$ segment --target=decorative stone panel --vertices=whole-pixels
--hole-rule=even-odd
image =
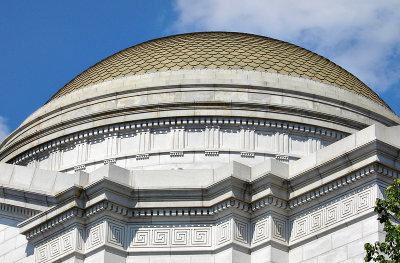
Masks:
[[[249,222],[246,222],[242,220],[236,219],[234,219],[234,240],[245,244],[249,244],[250,226]]]
[[[122,247],[125,247],[126,233],[126,229],[125,225],[112,221],[107,221],[108,226],[107,229],[107,242],[114,245]]]
[[[252,238],[251,242],[252,246],[253,244],[255,245],[261,242],[270,238],[270,218],[269,216],[267,217],[262,217],[258,219],[254,222],[252,224]]]
[[[39,245],[35,249],[36,261],[37,263],[52,262],[75,251],[80,251],[81,241],[80,232],[75,228],[71,228],[53,237],[48,241]]]
[[[310,235],[319,232],[327,230],[329,228],[358,216],[365,211],[371,211],[375,204],[375,200],[377,197],[377,193],[376,186],[371,185],[369,186],[363,187],[339,197],[336,199],[323,204],[311,210],[304,211],[293,219],[290,220],[291,230],[290,242],[305,238]]]
[[[210,247],[212,244],[212,226],[178,225],[180,226],[162,225],[157,226],[153,225],[128,225],[129,239],[129,248],[153,248],[190,247]]]
[[[269,156],[276,156],[278,160],[287,161],[291,155],[296,158],[307,155],[344,137],[344,134],[307,125],[286,122],[241,118],[232,119],[225,117],[214,118],[204,117],[188,117],[173,119],[158,119],[146,121],[131,122],[118,125],[101,127],[66,136],[37,147],[15,158],[12,162],[19,165],[31,165],[48,168],[54,170],[82,170],[97,162],[114,163],[116,159],[128,159],[134,162],[149,159],[146,165],[150,165],[159,158],[148,158],[157,154],[169,154],[171,158],[182,157],[185,152],[205,152],[206,156],[220,157],[222,151],[240,155],[244,160],[254,158],[256,153],[265,154]],[[42,158],[48,156],[51,152],[52,158]],[[86,139],[81,139],[82,135]]]
[[[104,232],[105,222],[103,221],[96,224],[87,227],[86,232],[86,251],[88,251],[100,246],[104,244],[105,239],[104,238]]]
[[[223,245],[223,244],[231,242],[232,238],[231,239],[232,233],[232,219],[228,219],[228,220],[220,222],[216,224],[216,245]]]

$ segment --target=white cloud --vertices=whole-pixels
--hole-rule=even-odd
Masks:
[[[221,30],[230,31],[239,31],[259,34],[287,41],[309,49],[330,59],[351,72],[377,91],[383,91],[389,88],[393,84],[400,81],[400,0],[392,0],[281,0],[277,1],[267,0],[177,0],[175,7],[180,15],[173,28],[182,31]]]
[[[9,134],[10,133],[8,128],[6,124],[6,119],[0,116],[0,144]]]

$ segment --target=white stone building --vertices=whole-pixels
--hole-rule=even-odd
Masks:
[[[382,230],[373,211],[375,200],[400,172],[400,118],[369,88],[354,76],[325,58],[294,45],[265,37],[239,33],[209,32],[178,35],[149,41],[114,54],[85,71],[62,88],[43,106],[26,119],[0,146],[0,262],[94,262],[131,263],[142,262],[238,262],[242,263],[273,262],[363,262],[363,243],[383,240]]]

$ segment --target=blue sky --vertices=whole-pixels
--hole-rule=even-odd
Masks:
[[[1,94],[0,107],[0,141],[27,117],[46,102],[59,89],[77,75],[100,60],[130,46],[155,38],[185,32],[215,30],[248,32],[278,38],[307,48],[330,59],[353,73],[380,95],[396,113],[400,113],[400,16],[400,0],[382,0],[324,1],[314,0],[300,1],[284,0],[280,1],[258,0],[245,1],[241,0],[186,0],[88,1],[8,1],[2,0],[0,4],[0,87]]]

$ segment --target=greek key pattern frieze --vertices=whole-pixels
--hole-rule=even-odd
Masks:
[[[140,247],[144,248],[165,247],[209,247],[212,243],[212,230],[211,226],[175,226],[161,227],[133,226],[129,226],[129,232],[130,248]]]
[[[123,247],[125,246],[125,226],[111,221],[108,222],[107,235],[107,242],[118,246]]]
[[[40,263],[47,262],[51,262],[58,258],[67,254],[75,250],[75,235],[76,229],[72,229],[62,233],[53,238],[51,241],[38,246],[35,253],[36,257],[36,262]]]
[[[249,223],[239,220],[235,219],[234,222],[234,238],[235,240],[245,244],[249,244],[249,238],[250,230]]]
[[[252,239],[251,243],[253,244],[257,244],[269,238],[270,238],[270,226],[269,228],[270,221],[270,217],[266,217],[258,220],[257,221],[252,223],[252,227],[253,231]]]
[[[286,220],[274,217],[272,219],[272,237],[275,239],[282,241],[287,241],[287,222]]]
[[[86,245],[86,249],[89,250],[93,248],[97,247],[103,244],[104,242],[104,228],[105,222],[102,222],[90,227],[86,230],[86,238],[87,236]]]
[[[291,233],[291,242],[305,237],[310,234],[326,229],[328,227],[333,226],[343,221],[373,208],[375,203],[376,192],[372,186],[365,188],[349,194],[339,199],[326,204],[319,208],[310,212],[308,212],[290,221],[290,225],[292,226]]]
[[[216,225],[216,233],[217,231],[216,237],[217,245],[219,245],[230,242],[231,240],[231,235],[232,229],[231,224],[232,224],[231,220],[226,220],[228,221],[221,222]]]

